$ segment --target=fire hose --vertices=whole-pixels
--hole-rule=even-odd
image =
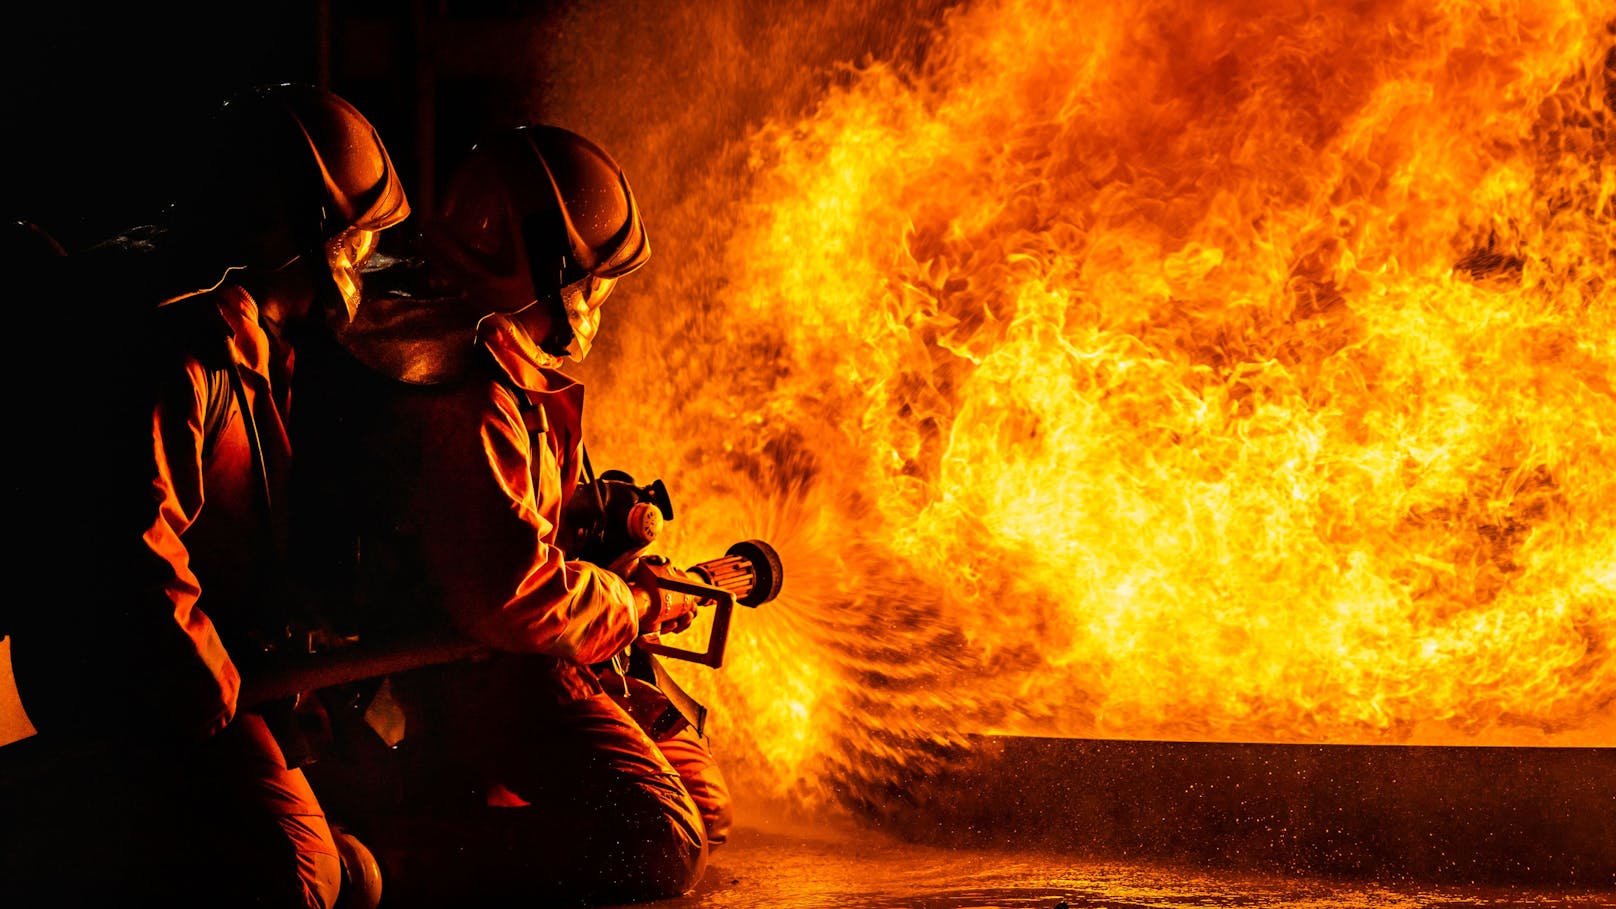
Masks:
[[[317,690],[425,667],[479,658],[493,653],[491,648],[465,637],[444,633],[359,642],[323,651],[272,654],[242,666],[241,707],[250,707]],[[723,664],[732,613],[737,604],[756,607],[777,597],[784,576],[778,555],[772,546],[762,540],[745,540],[732,545],[723,556],[694,565],[685,570],[694,580],[656,578],[653,583],[662,589],[691,596],[715,607],[706,649],[698,650],[673,647],[654,635],[643,636],[633,645],[646,652],[717,668]]]
[[[285,647],[237,662],[242,676],[238,710],[283,702],[304,693],[427,667],[488,657],[493,648],[446,630],[429,634],[358,640],[332,647]],[[689,566],[683,578],[659,576],[647,580],[659,590],[695,597],[699,607],[714,609],[706,648],[699,650],[675,647],[654,634],[642,635],[632,646],[634,665],[662,686],[699,728],[706,709],[690,701],[653,661],[656,655],[717,668],[723,665],[733,611],[737,604],[754,608],[779,596],[784,574],[779,554],[769,543],[751,538],[731,545],[723,556]],[[569,510],[564,552],[603,566],[622,568],[638,558],[661,559],[644,554],[674,512],[661,480],[642,487],[618,470],[590,479]],[[32,737],[0,748],[0,777],[18,783],[46,770],[62,758]]]

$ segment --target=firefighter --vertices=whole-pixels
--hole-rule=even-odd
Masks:
[[[358,636],[463,635],[493,651],[491,658],[394,675],[364,711],[374,721],[391,702],[404,722],[373,723],[410,765],[401,802],[365,808],[361,834],[380,856],[389,904],[449,905],[515,897],[541,904],[633,901],[678,895],[694,885],[731,822],[729,793],[705,743],[687,723],[659,730],[655,742],[624,706],[666,704],[657,688],[609,669],[641,633],[682,631],[692,621],[692,601],[658,592],[649,574],[675,571],[647,560],[606,567],[575,559],[557,544],[564,512],[583,471],[583,387],[559,368],[587,354],[614,285],[646,262],[650,247],[629,183],[612,157],[591,140],[555,125],[531,125],[504,132],[473,148],[448,183],[441,209],[420,233],[417,253],[376,274],[358,318],[343,329],[331,368],[362,373],[322,383],[342,393],[324,399],[307,499],[323,504],[302,539],[323,536],[324,571],[345,589],[332,598],[359,604]],[[369,773],[333,789],[353,793]]]
[[[325,89],[289,84],[254,88],[226,101],[200,144],[193,189],[162,221],[67,257],[75,276],[56,290],[37,336],[66,354],[66,365],[38,370],[29,387],[49,394],[55,414],[34,428],[25,492],[38,521],[22,562],[31,573],[78,558],[12,618],[14,671],[20,698],[39,735],[25,744],[47,760],[27,771],[29,812],[10,815],[3,890],[72,905],[332,906],[339,896],[344,852],[286,741],[292,740],[289,704],[238,704],[242,665],[267,651],[290,648],[305,622],[284,579],[295,345],[349,318],[359,299],[358,273],[383,231],[409,216],[406,196],[376,129],[351,103]]]

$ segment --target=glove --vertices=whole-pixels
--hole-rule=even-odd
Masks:
[[[703,599],[688,594],[657,588],[657,579],[694,580],[689,574],[671,565],[665,557],[658,555],[648,555],[637,558],[624,574],[640,610],[639,630],[641,634],[675,634],[686,630],[693,622],[697,606]]]

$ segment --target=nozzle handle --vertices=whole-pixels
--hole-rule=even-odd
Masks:
[[[673,647],[662,643],[657,635],[644,635],[635,644],[647,652],[718,668],[722,665],[727,644],[731,616],[737,602],[754,608],[779,596],[783,579],[783,568],[778,554],[770,544],[760,540],[745,540],[736,543],[727,550],[725,556],[695,565],[689,570],[700,582],[655,576],[652,581],[657,588],[693,595],[717,603],[706,650],[700,651]]]
[[[657,588],[696,596],[717,602],[706,651],[699,651],[675,647],[661,643],[659,637],[653,634],[644,635],[636,640],[635,645],[646,652],[705,665],[718,670],[722,665],[727,644],[730,621],[736,602],[736,596],[729,591],[713,585],[655,576],[652,581]]]

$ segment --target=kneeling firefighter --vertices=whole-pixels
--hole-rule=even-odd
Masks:
[[[39,367],[30,396],[51,402],[28,427],[22,508],[32,522],[19,568],[34,575],[33,594],[12,618],[14,672],[20,697],[39,735],[11,746],[19,762],[0,773],[8,787],[0,833],[0,902],[9,905],[180,905],[330,907],[340,896],[344,852],[302,772],[283,752],[269,706],[242,702],[240,666],[280,640],[295,613],[286,594],[283,519],[293,449],[289,409],[295,345],[351,315],[358,271],[383,231],[408,217],[408,203],[376,129],[351,103],[321,88],[287,84],[251,89],[228,100],[204,134],[208,151],[169,221],[64,258],[60,281],[35,303],[63,362]]]
[[[690,624],[696,600],[659,589],[654,576],[680,572],[648,558],[604,567],[563,550],[567,505],[588,473],[582,435],[583,387],[557,368],[587,354],[614,284],[646,263],[650,244],[622,168],[600,146],[567,129],[537,124],[509,131],[473,148],[448,185],[440,212],[420,233],[417,252],[367,276],[365,304],[316,367],[342,376],[317,403],[304,402],[299,425],[313,436],[304,452],[297,538],[310,579],[333,602],[355,603],[350,625],[361,638],[461,635],[493,651],[486,659],[400,673],[361,693],[363,715],[397,747],[371,756],[382,763],[397,758],[399,786],[377,787],[374,767],[323,759],[313,770],[324,793],[349,793],[349,802],[334,808],[378,854],[389,904],[432,905],[508,898],[575,903],[636,901],[677,895],[693,886],[731,823],[729,792],[702,736],[687,722],[637,723],[633,716],[672,716],[658,687],[611,670],[639,635],[680,631]]]

